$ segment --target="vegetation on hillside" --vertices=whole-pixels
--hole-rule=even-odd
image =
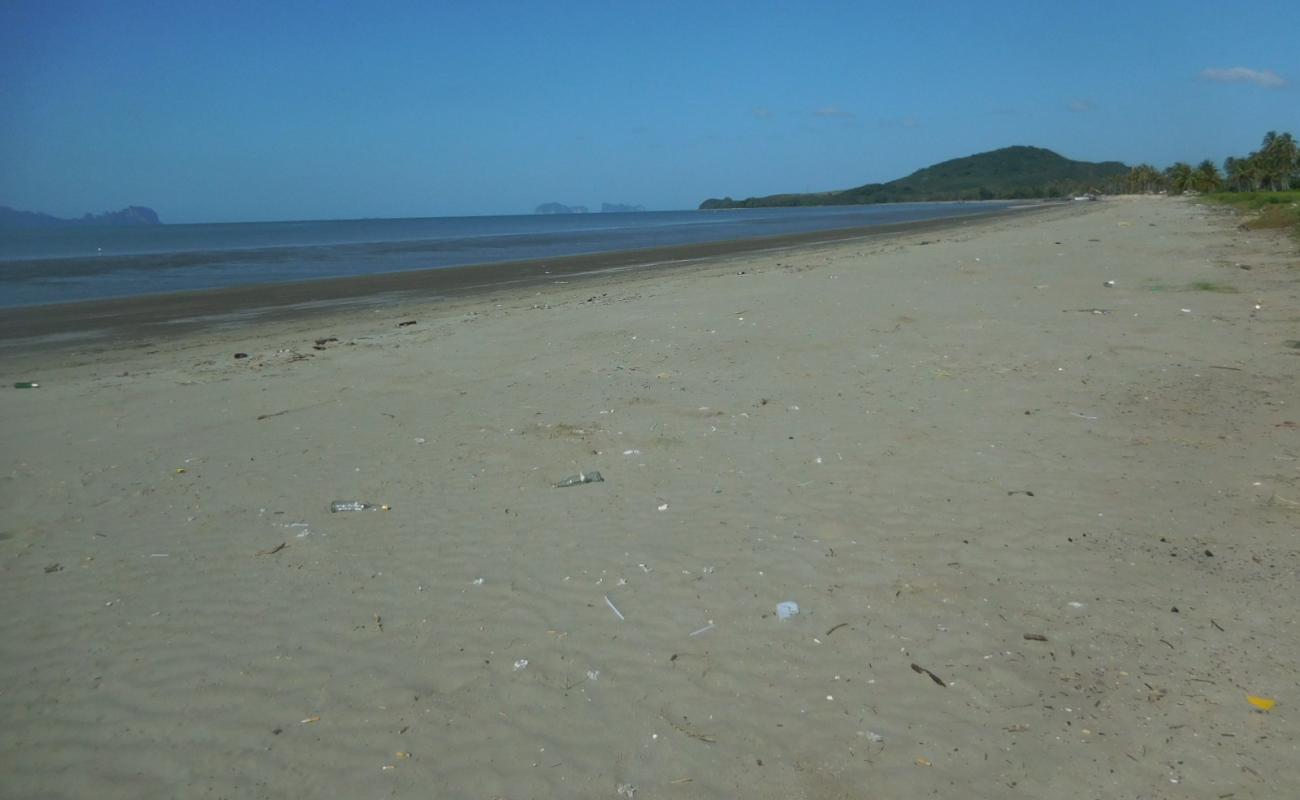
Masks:
[[[736,201],[730,198],[710,199],[701,204],[700,209],[787,206],[849,205],[891,202],[1008,199],[1059,197],[1098,189],[1109,179],[1128,174],[1129,168],[1118,161],[1095,163],[1070,160],[1050,150],[1035,147],[1015,146],[939,163],[890,182],[868,184],[841,191],[799,194],[781,194]]]
[[[1291,133],[1270,132],[1264,137],[1260,148],[1242,157],[1228,157],[1221,168],[1208,158],[1195,166],[1181,161],[1161,170],[1147,163],[1131,167],[1115,161],[1096,163],[1073,161],[1044,148],[1016,146],[943,162],[886,183],[873,183],[841,191],[774,195],[737,200],[727,198],[705,200],[700,209],[788,206],[848,205],[893,202],[1039,198],[1065,197],[1082,193],[1200,193],[1218,201],[1251,208],[1261,213],[1251,225],[1273,227],[1290,226],[1300,221],[1292,186],[1300,187],[1300,149]]]

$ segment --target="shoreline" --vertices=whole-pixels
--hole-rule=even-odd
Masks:
[[[84,345],[108,338],[120,341],[199,332],[212,327],[252,320],[274,322],[367,308],[486,295],[502,291],[540,287],[564,280],[588,280],[649,270],[674,270],[708,261],[822,244],[961,228],[1071,206],[1067,204],[1046,204],[1008,208],[959,217],[693,244],[406,271],[361,276],[260,284],[0,309],[0,358],[15,348],[30,347],[42,349]]]

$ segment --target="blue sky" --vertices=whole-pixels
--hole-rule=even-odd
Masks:
[[[1300,133],[1300,2],[1091,2],[607,2],[493,3],[81,2],[4,0],[0,5],[0,204],[69,216],[141,204],[173,222],[526,213],[539,203],[637,203],[652,209],[693,208],[705,197],[835,189],[899,177],[931,163],[1013,144],[1043,145],[1072,158],[1165,164],[1247,153],[1270,128]]]

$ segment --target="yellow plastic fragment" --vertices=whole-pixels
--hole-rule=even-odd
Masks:
[[[1276,701],[1273,699],[1248,694],[1247,699],[1250,704],[1261,711],[1269,711],[1276,705]]]

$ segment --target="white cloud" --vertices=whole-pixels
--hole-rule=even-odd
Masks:
[[[1084,99],[1077,99],[1070,102],[1068,106],[1069,110],[1076,113],[1084,113],[1094,110],[1096,107],[1092,101]]]
[[[825,118],[832,118],[849,119],[855,116],[852,112],[845,111],[834,105],[820,108],[812,112],[814,116]]]
[[[1244,67],[1233,67],[1231,68],[1208,68],[1201,71],[1200,75],[1203,79],[1216,82],[1228,83],[1247,82],[1270,88],[1277,88],[1286,85],[1286,80],[1272,70],[1255,70]]]

